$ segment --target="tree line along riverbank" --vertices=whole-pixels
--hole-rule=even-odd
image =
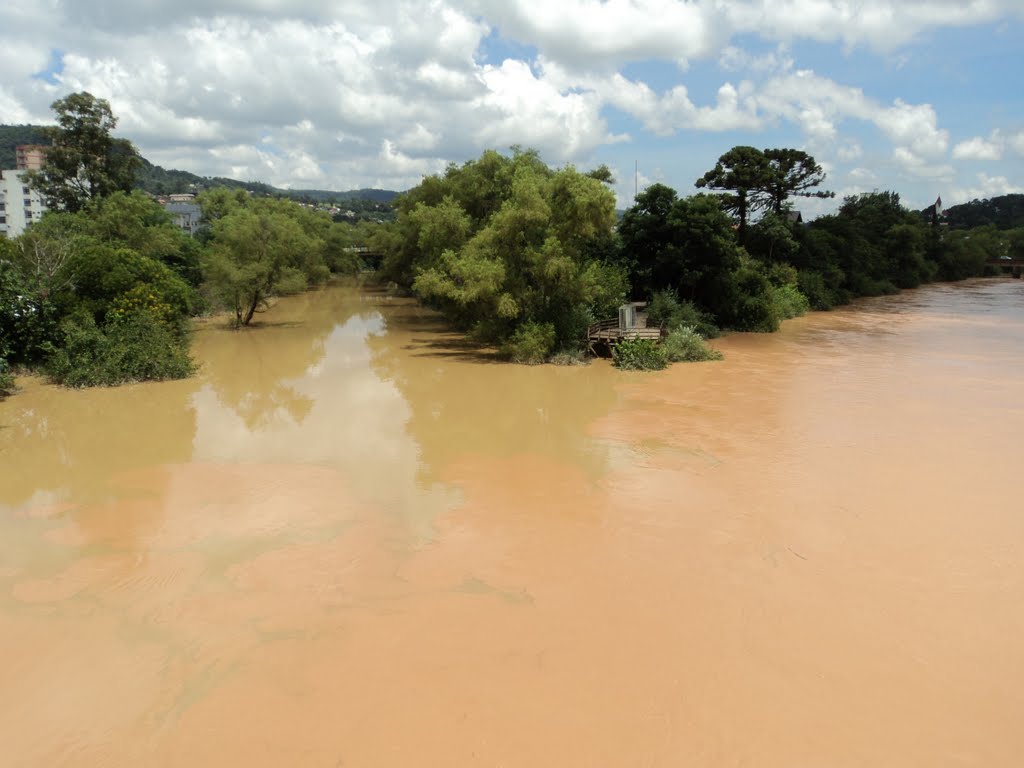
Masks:
[[[619,347],[620,367],[658,368],[673,360],[711,359],[716,355],[702,343],[723,330],[772,332],[788,317],[937,280],[955,280],[986,274],[990,259],[1024,252],[1024,228],[1001,229],[993,223],[960,230],[908,210],[894,191],[876,192],[845,198],[836,213],[803,225],[795,207],[801,197],[827,197],[824,172],[811,156],[798,150],[737,147],[724,154],[695,185],[711,191],[684,197],[661,183],[646,188],[618,220],[609,169],[550,168],[534,150],[486,151],[480,157],[429,177],[397,199],[397,221],[353,226],[293,202],[219,187],[199,194],[203,226],[194,238],[180,231],[160,205],[131,187],[139,156],[130,142],[112,137],[117,122],[105,101],[80,92],[53,103],[59,125],[48,130],[52,143],[42,170],[29,173],[28,183],[45,196],[52,209],[18,238],[0,240],[0,391],[11,391],[13,368],[39,371],[61,385],[86,386],[189,376],[195,368],[189,354],[189,317],[226,309],[237,326],[248,326],[274,296],[308,290],[336,275],[363,271],[362,250],[380,254],[379,278],[441,312],[453,325],[515,362],[575,361],[584,356],[586,329],[628,301],[648,302],[648,321],[667,329],[666,344],[638,340]]]

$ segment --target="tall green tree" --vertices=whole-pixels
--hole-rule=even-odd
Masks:
[[[799,244],[795,236],[795,226],[784,216],[770,211],[749,228],[746,249],[753,256],[766,262],[784,262],[791,263],[799,250]]]
[[[749,146],[736,146],[720,157],[715,167],[696,181],[696,187],[725,191],[722,197],[723,207],[737,217],[739,241],[746,246],[748,224],[753,214],[763,210],[780,216],[786,208],[787,201],[792,197],[834,198],[834,192],[814,189],[825,180],[825,172],[812,156],[800,150],[785,148],[759,150]]]
[[[632,266],[631,273],[635,297],[648,299],[657,291],[668,289],[683,298],[716,312],[721,302],[722,279],[739,266],[740,252],[730,218],[723,210],[717,195],[701,194],[679,199],[672,188],[656,183],[639,195],[636,204],[625,212],[619,230],[623,250]]]
[[[726,192],[721,197],[723,208],[736,216],[738,223],[738,235],[741,243],[745,243],[748,222],[750,215],[759,205],[757,196],[765,187],[769,180],[770,168],[768,160],[760,149],[749,146],[736,146],[721,156],[714,167],[695,182],[696,187]]]
[[[732,303],[731,275],[740,265],[742,252],[728,216],[723,212],[715,195],[699,194],[676,201],[668,219],[681,257],[675,263],[662,265],[665,277],[662,284],[675,289],[680,297],[690,300],[720,318],[728,317],[727,307]]]
[[[212,247],[207,270],[208,280],[227,306],[233,310],[237,325],[248,325],[256,313],[275,294],[299,292],[308,285],[307,277],[302,268],[306,254],[315,247],[298,222],[283,212],[265,208],[255,210],[244,208],[224,216],[214,223]]]
[[[108,102],[84,91],[56,100],[51,106],[56,114],[58,126],[45,128],[45,133],[52,143],[46,152],[43,169],[28,173],[29,184],[45,198],[49,207],[74,212],[82,209],[93,199],[106,196],[118,191],[131,191],[140,159],[136,148],[127,140],[114,138],[111,134],[118,123]]]
[[[783,211],[789,197],[799,197],[830,198],[834,197],[834,192],[814,189],[824,182],[826,175],[821,167],[812,156],[800,150],[785,148],[765,149],[763,153],[768,165],[767,173],[758,194],[758,204],[767,210],[779,216]]]
[[[537,362],[553,349],[579,346],[588,321],[612,311],[625,294],[626,280],[622,269],[599,257],[613,234],[615,195],[601,181],[569,167],[555,171],[544,165],[534,151],[515,149],[511,158],[490,152],[460,167],[451,166],[443,177],[428,177],[402,200],[390,258],[392,279],[411,279],[413,292],[463,327],[473,329],[479,338],[503,344],[513,359]]]
[[[676,280],[673,275],[682,258],[680,236],[670,218],[678,198],[675,190],[663,184],[657,183],[651,185],[638,195],[633,206],[626,210],[618,228],[622,251],[622,258],[628,269],[634,299],[644,299],[650,297],[655,291],[671,287],[674,291],[677,287]]]

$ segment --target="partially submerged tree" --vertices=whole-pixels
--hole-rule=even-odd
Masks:
[[[552,171],[531,150],[514,149],[511,158],[491,151],[460,167],[451,166],[442,177],[428,177],[399,201],[399,217],[385,266],[390,278],[413,289],[418,296],[484,340],[502,345],[513,359],[536,362],[555,349],[572,349],[581,344],[586,326],[594,316],[612,312],[626,292],[626,277],[621,268],[601,257],[612,234],[615,202],[613,192],[600,180],[569,167]]]
[[[117,123],[108,102],[83,91],[53,102],[51,107],[56,113],[58,126],[43,129],[53,144],[46,151],[42,169],[28,173],[29,184],[44,197],[49,207],[74,212],[82,209],[93,199],[106,196],[114,192],[131,190],[140,160],[136,149],[128,140],[114,138],[111,134]]]
[[[313,247],[313,243],[296,220],[271,206],[261,205],[254,209],[240,209],[219,219],[214,223],[212,245],[207,272],[209,281],[226,305],[233,310],[237,325],[248,325],[256,312],[275,294],[298,292],[308,286],[307,277],[301,268],[304,257]]]

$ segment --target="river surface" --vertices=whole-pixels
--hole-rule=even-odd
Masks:
[[[72,766],[345,766],[664,766],[804,768],[1024,766],[1024,281],[990,280],[929,287],[787,322],[775,335],[734,335],[714,342],[726,359],[649,374],[620,373],[603,361],[577,368],[501,365],[465,346],[430,314],[404,301],[341,286],[281,301],[255,328],[236,333],[209,321],[195,335],[200,374],[185,381],[71,392],[27,379],[22,392],[0,404],[0,760],[5,768]]]

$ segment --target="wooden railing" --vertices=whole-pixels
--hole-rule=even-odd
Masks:
[[[614,329],[618,329],[618,319],[611,319],[593,324],[588,327],[588,336],[597,333]]]
[[[661,329],[657,327],[636,327],[628,329],[620,329],[618,319],[612,319],[589,325],[587,333],[588,343],[599,342],[606,342],[613,343],[620,340],[641,338],[652,339],[661,339]]]

